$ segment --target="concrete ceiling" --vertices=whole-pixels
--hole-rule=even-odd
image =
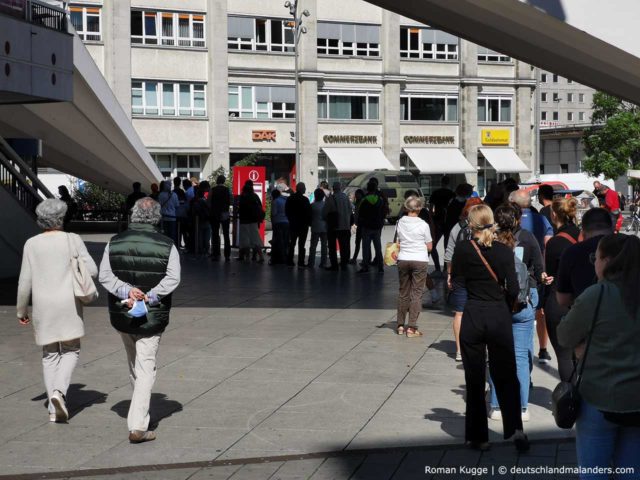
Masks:
[[[640,2],[624,0],[626,5],[632,4],[635,15],[626,17],[619,11],[603,23],[600,12],[604,8],[609,9],[608,3],[583,0],[530,0],[526,3],[515,0],[366,0],[372,4],[435,27],[534,65],[640,105],[640,59],[630,53],[565,22],[571,12],[580,28],[589,28],[589,19],[598,26],[593,30],[600,36],[624,47],[631,44],[638,45],[638,26],[632,24],[640,9]],[[626,36],[629,40],[623,43],[616,41]],[[617,34],[606,35],[607,28]]]

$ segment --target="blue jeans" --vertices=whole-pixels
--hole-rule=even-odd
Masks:
[[[581,409],[576,424],[576,445],[578,465],[582,467],[633,467],[636,474],[614,475],[613,478],[620,479],[629,479],[636,478],[640,472],[640,427],[625,427],[619,426],[606,420],[601,412],[593,406],[583,400],[581,405]],[[608,480],[611,476],[599,473],[580,475],[581,480]]]
[[[521,408],[527,408],[529,395],[531,373],[533,364],[533,358],[534,350],[533,346],[535,326],[534,328],[535,312],[534,307],[538,302],[538,295],[537,290],[532,289],[530,293],[530,302],[525,309],[512,316],[513,323],[512,326],[516,360],[517,374],[520,385]],[[491,388],[491,398],[490,403],[492,408],[499,408],[494,386],[490,376],[489,381]]]

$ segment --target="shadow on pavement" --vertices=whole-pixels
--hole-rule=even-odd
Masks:
[[[171,416],[175,413],[183,411],[183,405],[177,401],[168,399],[166,394],[160,393],[152,393],[150,405],[150,416],[151,416],[149,428],[154,430],[162,420]],[[127,418],[131,400],[123,400],[112,406],[111,410],[118,414],[122,418]]]
[[[108,394],[93,390],[85,390],[86,385],[82,384],[70,384],[66,397],[67,401],[67,405],[69,412],[69,418],[72,418],[87,408],[97,404],[102,404],[106,402]],[[48,405],[47,395],[45,391],[44,393],[32,398],[31,401],[39,401],[44,400],[43,405],[46,409]]]

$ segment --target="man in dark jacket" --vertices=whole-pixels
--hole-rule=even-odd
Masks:
[[[358,227],[362,229],[363,266],[357,273],[363,273],[368,272],[369,264],[371,260],[371,242],[373,242],[376,256],[376,263],[379,273],[383,273],[383,257],[381,249],[381,232],[384,225],[385,213],[384,203],[381,197],[376,193],[377,189],[377,185],[373,182],[369,181],[367,185],[367,194],[361,202],[358,213]]]
[[[126,351],[133,391],[127,419],[130,443],[140,443],[156,439],[155,432],[148,430],[151,392],[156,377],[156,357],[161,336],[169,322],[172,293],[180,283],[180,263],[179,254],[172,240],[156,231],[162,215],[159,203],[149,197],[137,200],[132,209],[131,220],[128,230],[113,237],[106,247],[100,267],[99,281],[109,293],[108,301],[111,324],[121,335]]]
[[[311,205],[308,199],[305,195],[306,191],[306,187],[304,183],[297,183],[296,192],[289,197],[286,201],[285,208],[285,213],[289,222],[290,236],[287,265],[294,266],[293,260],[296,243],[298,243],[298,267],[305,267],[305,245],[308,234],[309,227],[311,226],[312,214]]]
[[[210,219],[212,234],[212,255],[213,260],[219,260],[220,256],[220,240],[219,231],[221,227],[224,245],[224,255],[225,261],[230,261],[231,248],[229,231],[230,227],[230,208],[232,201],[232,196],[229,188],[225,186],[226,177],[219,175],[216,180],[216,186],[212,188],[209,197],[211,219]]]

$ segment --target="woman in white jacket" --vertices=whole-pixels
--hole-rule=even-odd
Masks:
[[[423,207],[423,199],[416,197],[410,197],[404,202],[404,207],[407,214],[398,221],[397,228],[397,237],[400,247],[398,255],[399,291],[397,314],[397,331],[398,335],[406,334],[409,338],[423,336],[417,327],[417,320],[422,308],[422,296],[424,291],[427,274],[428,260],[429,253],[432,248],[432,240],[429,225],[418,216]],[[409,316],[408,323],[405,329],[407,312]]]
[[[17,302],[17,316],[21,325],[27,325],[33,321],[36,344],[43,347],[43,375],[49,401],[49,419],[53,422],[65,422],[69,419],[66,404],[66,396],[73,371],[78,361],[80,346],[80,338],[84,336],[84,327],[82,315],[82,305],[74,296],[71,265],[71,257],[77,252],[79,261],[83,261],[92,277],[97,276],[98,270],[79,235],[62,232],[63,222],[68,207],[65,203],[56,199],[47,199],[39,204],[36,210],[38,224],[45,232],[31,238],[25,243],[19,280]],[[30,296],[32,300],[32,314],[27,313]]]

